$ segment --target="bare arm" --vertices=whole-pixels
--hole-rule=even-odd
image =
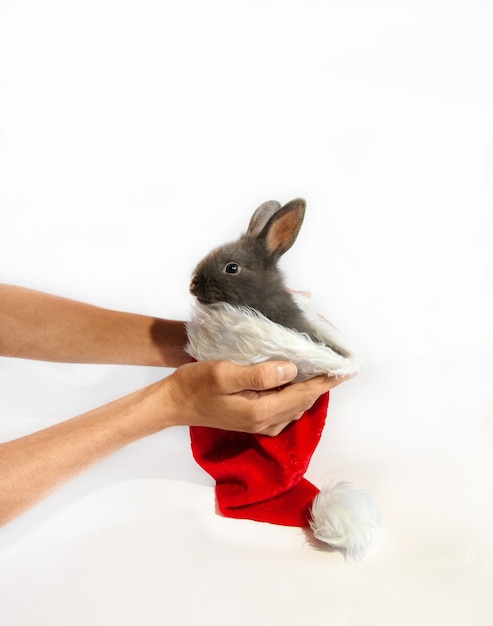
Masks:
[[[290,364],[271,362],[249,366],[239,366],[226,361],[194,363],[185,365],[163,380],[99,408],[51,427],[16,440],[0,444],[0,526],[7,523],[49,495],[53,491],[103,458],[134,441],[174,425],[203,425],[226,429],[275,435],[312,405],[321,394],[343,381],[321,377],[273,391],[276,387],[290,381],[296,374],[296,368]]]
[[[179,321],[165,320],[148,316],[110,310],[60,297],[12,285],[0,285],[0,355],[48,361],[145,365],[176,367],[191,360],[185,351],[186,337],[185,323]]]
[[[113,311],[19,287],[0,285],[0,355],[52,361],[158,365],[178,368],[171,376],[118,400],[51,427],[16,440],[0,444],[0,525],[7,523],[68,481],[111,453],[138,439],[175,425],[202,425],[240,431],[275,435],[312,405],[319,396],[343,381],[323,377],[277,389],[296,377],[296,367],[290,363],[272,362],[248,366],[239,366],[227,361],[192,363],[185,351],[186,331],[184,323]]]

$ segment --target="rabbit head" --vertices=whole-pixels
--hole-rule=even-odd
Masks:
[[[292,320],[293,316],[298,317],[301,313],[285,287],[282,274],[278,267],[278,260],[295,242],[303,221],[306,203],[303,199],[296,199],[283,206],[275,201],[265,202],[254,212],[246,232],[238,240],[215,249],[196,266],[190,285],[190,291],[203,305],[224,302],[234,306],[247,306],[259,311],[272,320],[289,327],[296,327],[297,320]]]

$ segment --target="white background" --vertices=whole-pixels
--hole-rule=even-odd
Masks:
[[[299,240],[282,262],[291,288],[311,290],[318,306],[358,348],[366,363],[359,377],[334,392],[325,432],[307,476],[319,485],[328,480],[353,480],[372,489],[384,519],[380,540],[364,564],[347,566],[340,554],[315,550],[301,530],[220,518],[215,514],[212,481],[191,459],[186,428],[167,431],[120,451],[0,532],[0,613],[3,626],[62,626],[158,624],[237,626],[318,624],[487,626],[493,621],[493,517],[492,334],[493,6],[480,0],[242,1],[0,0],[0,279],[108,307],[172,318],[189,317],[188,279],[196,262],[214,246],[239,236],[256,206],[267,199],[306,198],[309,209]],[[167,375],[166,369],[48,364],[6,359],[0,361],[0,437],[7,440],[82,412]]]

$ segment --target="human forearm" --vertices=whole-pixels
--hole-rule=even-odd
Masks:
[[[50,361],[86,363],[104,363],[165,366],[176,367],[190,360],[184,349],[186,342],[186,331],[184,322],[165,320],[143,315],[115,311],[11,285],[0,285],[0,355]]]
[[[157,385],[152,385],[113,402],[61,423],[13,441],[0,444],[0,525],[5,524],[48,496],[52,492],[102,459],[132,442],[172,425],[166,408],[160,406],[163,393]]]
[[[130,443],[174,425],[197,425],[276,436],[290,421],[298,418],[322,394],[344,381],[323,376],[301,383],[284,386],[296,376],[296,368],[288,363],[269,362],[250,366],[240,366],[226,361],[193,363],[185,365],[166,378],[111,403],[41,431],[13,441],[0,444],[0,525],[7,523],[43,499],[56,489],[100,460]]]

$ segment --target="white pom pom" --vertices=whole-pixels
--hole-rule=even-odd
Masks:
[[[347,559],[351,561],[359,561],[363,559],[368,549],[377,536],[380,525],[380,516],[372,497],[369,491],[357,485],[347,482],[341,482],[332,487],[322,489],[313,502],[311,511],[312,519],[310,524],[315,537],[333,547],[344,551]]]

